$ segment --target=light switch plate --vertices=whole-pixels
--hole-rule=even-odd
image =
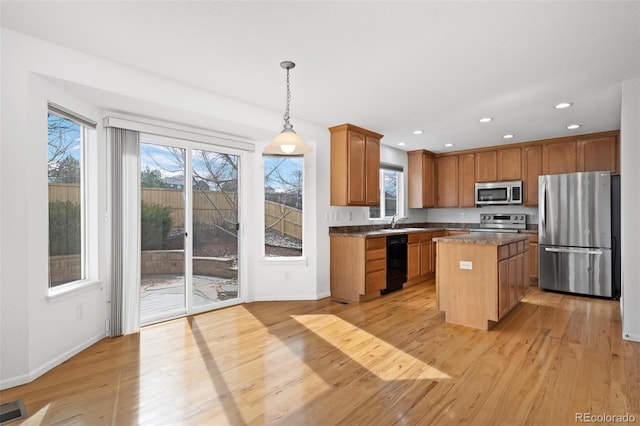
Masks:
[[[460,269],[472,270],[473,268],[473,263],[470,261],[460,261],[459,263]]]

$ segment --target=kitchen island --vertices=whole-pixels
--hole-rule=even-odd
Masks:
[[[529,281],[529,235],[516,233],[494,233],[484,232],[434,238],[437,243],[437,261],[436,289],[439,309],[445,312],[445,318],[447,322],[484,330],[488,330],[491,325],[504,318],[519,302],[527,292]]]

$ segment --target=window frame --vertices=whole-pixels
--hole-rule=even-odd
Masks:
[[[98,209],[97,186],[98,177],[97,168],[97,138],[96,122],[72,111],[53,103],[49,101],[46,115],[47,131],[49,127],[49,115],[69,121],[79,126],[80,172],[80,244],[81,248],[80,259],[80,278],[52,286],[49,250],[50,239],[49,212],[47,208],[47,288],[46,299],[54,299],[72,292],[85,290],[99,284],[98,273],[98,226],[97,213]],[[47,203],[49,203],[49,191],[47,185]],[[47,164],[49,160],[49,154],[47,154]]]
[[[393,165],[381,164],[379,171],[379,179],[380,203],[377,207],[380,213],[377,217],[371,217],[372,207],[369,207],[369,220],[389,220],[394,216],[388,216],[384,215],[386,208],[386,201],[384,185],[384,172],[396,172],[396,178],[397,189],[396,200],[396,216],[405,217],[404,189],[405,185],[404,169],[401,167]]]
[[[282,155],[267,153],[263,153],[261,157],[263,185],[263,216],[262,237],[263,241],[262,248],[262,257],[264,261],[271,263],[286,262],[286,263],[301,262],[306,262],[306,255],[304,233],[304,218],[306,177],[305,168],[305,159],[304,155]],[[266,158],[276,158],[280,157],[285,159],[290,158],[297,158],[300,162],[301,180],[300,185],[301,191],[300,198],[302,203],[301,216],[301,254],[297,256],[268,256],[266,253],[266,237],[265,233],[267,224],[265,220],[266,204],[266,197],[265,162]]]

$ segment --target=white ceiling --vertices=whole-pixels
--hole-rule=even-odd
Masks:
[[[26,34],[160,75],[193,86],[277,111],[284,111],[285,73],[278,64],[285,59],[297,62],[292,74],[292,124],[297,118],[327,126],[350,122],[386,135],[382,142],[392,146],[405,141],[407,150],[423,148],[439,152],[615,129],[620,127],[621,81],[640,77],[640,2],[520,2],[326,1],[252,2],[188,1],[68,2],[2,1],[2,26]],[[556,111],[552,106],[561,101],[574,102],[571,108]],[[478,120],[487,115],[495,121],[481,125]],[[564,128],[573,122],[583,126],[571,131]],[[517,136],[507,142],[501,137],[510,132]],[[423,136],[412,135],[414,129],[424,130]],[[446,142],[455,143],[454,148],[443,148]]]

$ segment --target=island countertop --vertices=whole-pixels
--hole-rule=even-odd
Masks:
[[[477,233],[472,233],[460,235],[439,237],[433,238],[433,241],[440,242],[451,243],[474,244],[483,244],[499,246],[506,245],[512,243],[529,239],[529,234],[513,233],[504,233],[482,232]]]

